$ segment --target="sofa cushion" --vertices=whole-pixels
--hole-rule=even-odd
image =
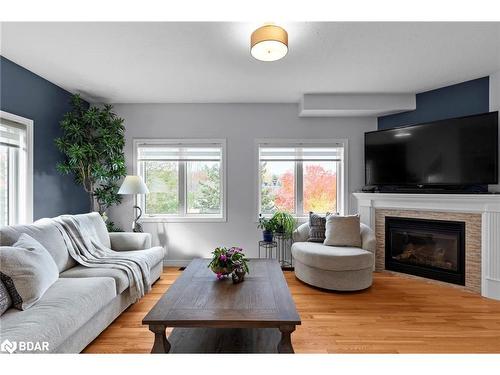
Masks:
[[[103,220],[100,214],[96,212],[91,213],[74,215],[72,215],[80,221],[86,222],[85,228],[92,228],[92,233],[90,233],[92,239],[108,248],[111,248],[110,240],[106,225]]]
[[[145,260],[148,265],[150,270],[159,263],[162,262],[165,256],[165,248],[158,246],[147,249],[135,251],[123,251],[119,252],[133,258],[136,257]]]
[[[49,342],[49,350],[53,350],[72,335],[113,299],[116,295],[114,279],[110,278],[92,277],[94,278],[61,278],[52,285],[36,305],[25,311],[10,309],[1,317],[0,334],[0,342],[6,339],[13,341]]]
[[[302,263],[311,267],[327,270],[336,271],[359,270],[373,267],[374,258],[372,253],[363,249],[354,247],[340,247],[326,246],[322,244],[310,242],[297,242],[292,245],[292,256]]]
[[[60,274],[60,278],[74,278],[97,277],[112,277],[115,281],[117,292],[119,295],[129,287],[129,282],[127,274],[123,270],[108,268],[92,268],[79,265]],[[122,251],[119,253],[133,257],[141,255],[145,258],[145,260],[148,265],[150,270],[161,262],[162,262],[165,254],[164,247],[152,247],[154,248],[136,251]]]
[[[37,241],[26,234],[22,234],[16,243],[11,247],[0,247],[0,277],[7,289],[11,297],[13,306],[18,309],[25,310],[29,308],[37,302],[51,285],[59,278],[59,272],[53,259],[46,249]]]
[[[344,216],[336,215],[328,215],[326,219],[325,239],[323,245],[335,246],[361,247],[362,243],[361,241],[360,220],[359,215]]]
[[[79,265],[61,273],[60,276],[62,278],[77,278],[100,277],[110,277],[114,279],[116,288],[117,294],[120,294],[124,291],[129,287],[129,282],[128,277],[125,271],[119,269],[109,268],[92,268]]]
[[[25,233],[37,241],[46,248],[56,263],[59,273],[74,266],[78,263],[69,255],[64,237],[51,219],[41,219],[29,225],[4,226],[0,230],[0,246],[11,246],[17,241],[21,234]]]

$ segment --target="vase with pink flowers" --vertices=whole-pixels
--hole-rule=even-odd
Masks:
[[[223,247],[218,247],[212,252],[213,256],[211,261],[208,266],[216,275],[219,280],[225,279],[237,270],[240,274],[242,270],[246,273],[249,273],[248,264],[249,260],[246,258],[242,248],[234,247],[229,248]]]

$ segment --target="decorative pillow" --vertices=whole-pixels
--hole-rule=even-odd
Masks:
[[[0,278],[7,289],[10,295],[14,307],[21,310],[26,310],[38,301],[46,291],[59,277],[59,272],[57,266],[49,252],[37,241],[26,234],[22,234],[16,243],[11,247],[0,247]]]
[[[361,247],[361,241],[360,220],[359,215],[342,216],[338,215],[328,215],[326,219],[325,240],[323,245],[335,246]]]
[[[309,212],[309,233],[308,242],[323,242],[325,239],[325,232],[326,218],[313,212]],[[328,213],[325,215],[327,216],[330,214]]]
[[[7,289],[1,280],[0,281],[0,316],[12,305],[12,301],[9,294]]]

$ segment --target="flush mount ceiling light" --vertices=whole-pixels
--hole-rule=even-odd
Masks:
[[[275,25],[265,25],[255,30],[251,36],[251,55],[258,60],[265,61],[275,61],[284,57],[288,51],[288,33],[282,28]]]

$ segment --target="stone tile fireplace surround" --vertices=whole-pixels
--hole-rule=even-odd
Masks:
[[[500,195],[438,194],[398,194],[376,193],[353,193],[357,200],[361,221],[375,230],[377,239],[376,260],[376,271],[385,270],[385,216],[438,220],[456,221],[465,223],[465,288],[486,297],[500,300]]]

